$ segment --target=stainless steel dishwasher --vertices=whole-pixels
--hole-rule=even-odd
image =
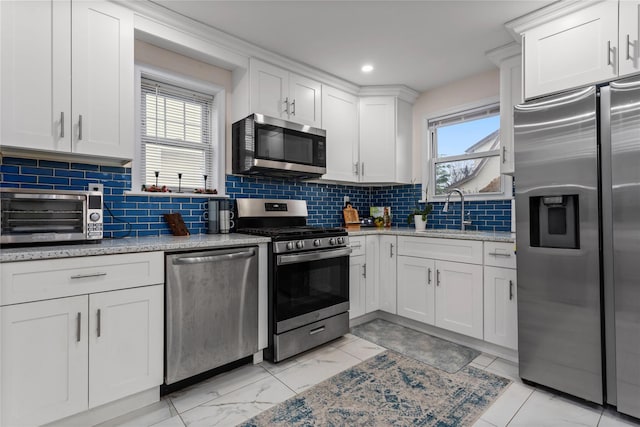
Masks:
[[[244,247],[205,251],[166,254],[166,366],[165,381],[167,385],[254,354],[258,349],[258,247]]]

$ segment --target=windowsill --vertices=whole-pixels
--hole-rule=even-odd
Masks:
[[[173,192],[155,192],[133,191],[126,191],[123,193],[127,196],[139,196],[162,197],[178,197],[193,198],[197,197],[206,198],[221,198],[228,199],[229,195],[219,194],[190,193],[183,192],[181,193]]]

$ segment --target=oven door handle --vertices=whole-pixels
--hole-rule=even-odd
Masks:
[[[348,247],[338,249],[322,251],[317,251],[306,253],[283,255],[277,256],[277,266],[283,265],[299,263],[327,259],[336,258],[350,255],[352,252],[352,248]]]

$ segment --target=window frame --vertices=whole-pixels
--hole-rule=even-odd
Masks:
[[[472,110],[495,107],[500,105],[498,97],[492,97],[475,102],[450,108],[446,110],[431,114],[423,117],[423,169],[422,188],[426,190],[428,196],[426,201],[431,202],[442,202],[446,200],[446,194],[438,195],[435,194],[435,172],[436,158],[439,163],[460,160],[464,160],[500,156],[502,143],[498,149],[479,153],[476,155],[457,155],[437,158],[435,155],[435,142],[433,136],[432,131],[429,127],[429,122],[437,121],[446,117],[450,117],[463,114]],[[502,192],[490,193],[465,194],[465,201],[474,200],[480,201],[491,200],[505,200],[513,198],[513,177],[500,173]],[[423,202],[425,194],[423,190]]]
[[[217,189],[217,197],[226,195],[225,183],[226,177],[226,123],[225,119],[226,107],[226,92],[224,88],[213,83],[143,63],[135,63],[135,82],[134,86],[135,96],[135,149],[132,167],[132,189],[126,194],[139,194],[161,196],[170,196],[211,197],[213,194],[202,194],[190,192],[181,193],[171,192],[173,193],[142,192],[141,187],[146,181],[142,175],[142,147],[141,104],[142,100],[141,91],[141,79],[144,77],[175,86],[213,96],[213,101],[209,119],[211,123],[217,123],[211,126],[216,131],[211,136],[213,158],[211,163],[214,170],[209,172],[208,187]]]

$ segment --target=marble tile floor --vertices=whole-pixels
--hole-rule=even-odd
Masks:
[[[104,423],[100,427],[124,426],[129,427],[171,427],[234,426],[316,384],[373,356],[384,351],[383,347],[349,334],[337,340],[276,365],[266,362],[256,365],[246,365],[167,396],[157,403]],[[564,426],[619,427],[640,425],[610,410],[586,404],[523,384],[518,377],[517,364],[483,353],[471,362],[472,366],[512,379],[514,381],[472,427],[524,426],[529,427]]]

